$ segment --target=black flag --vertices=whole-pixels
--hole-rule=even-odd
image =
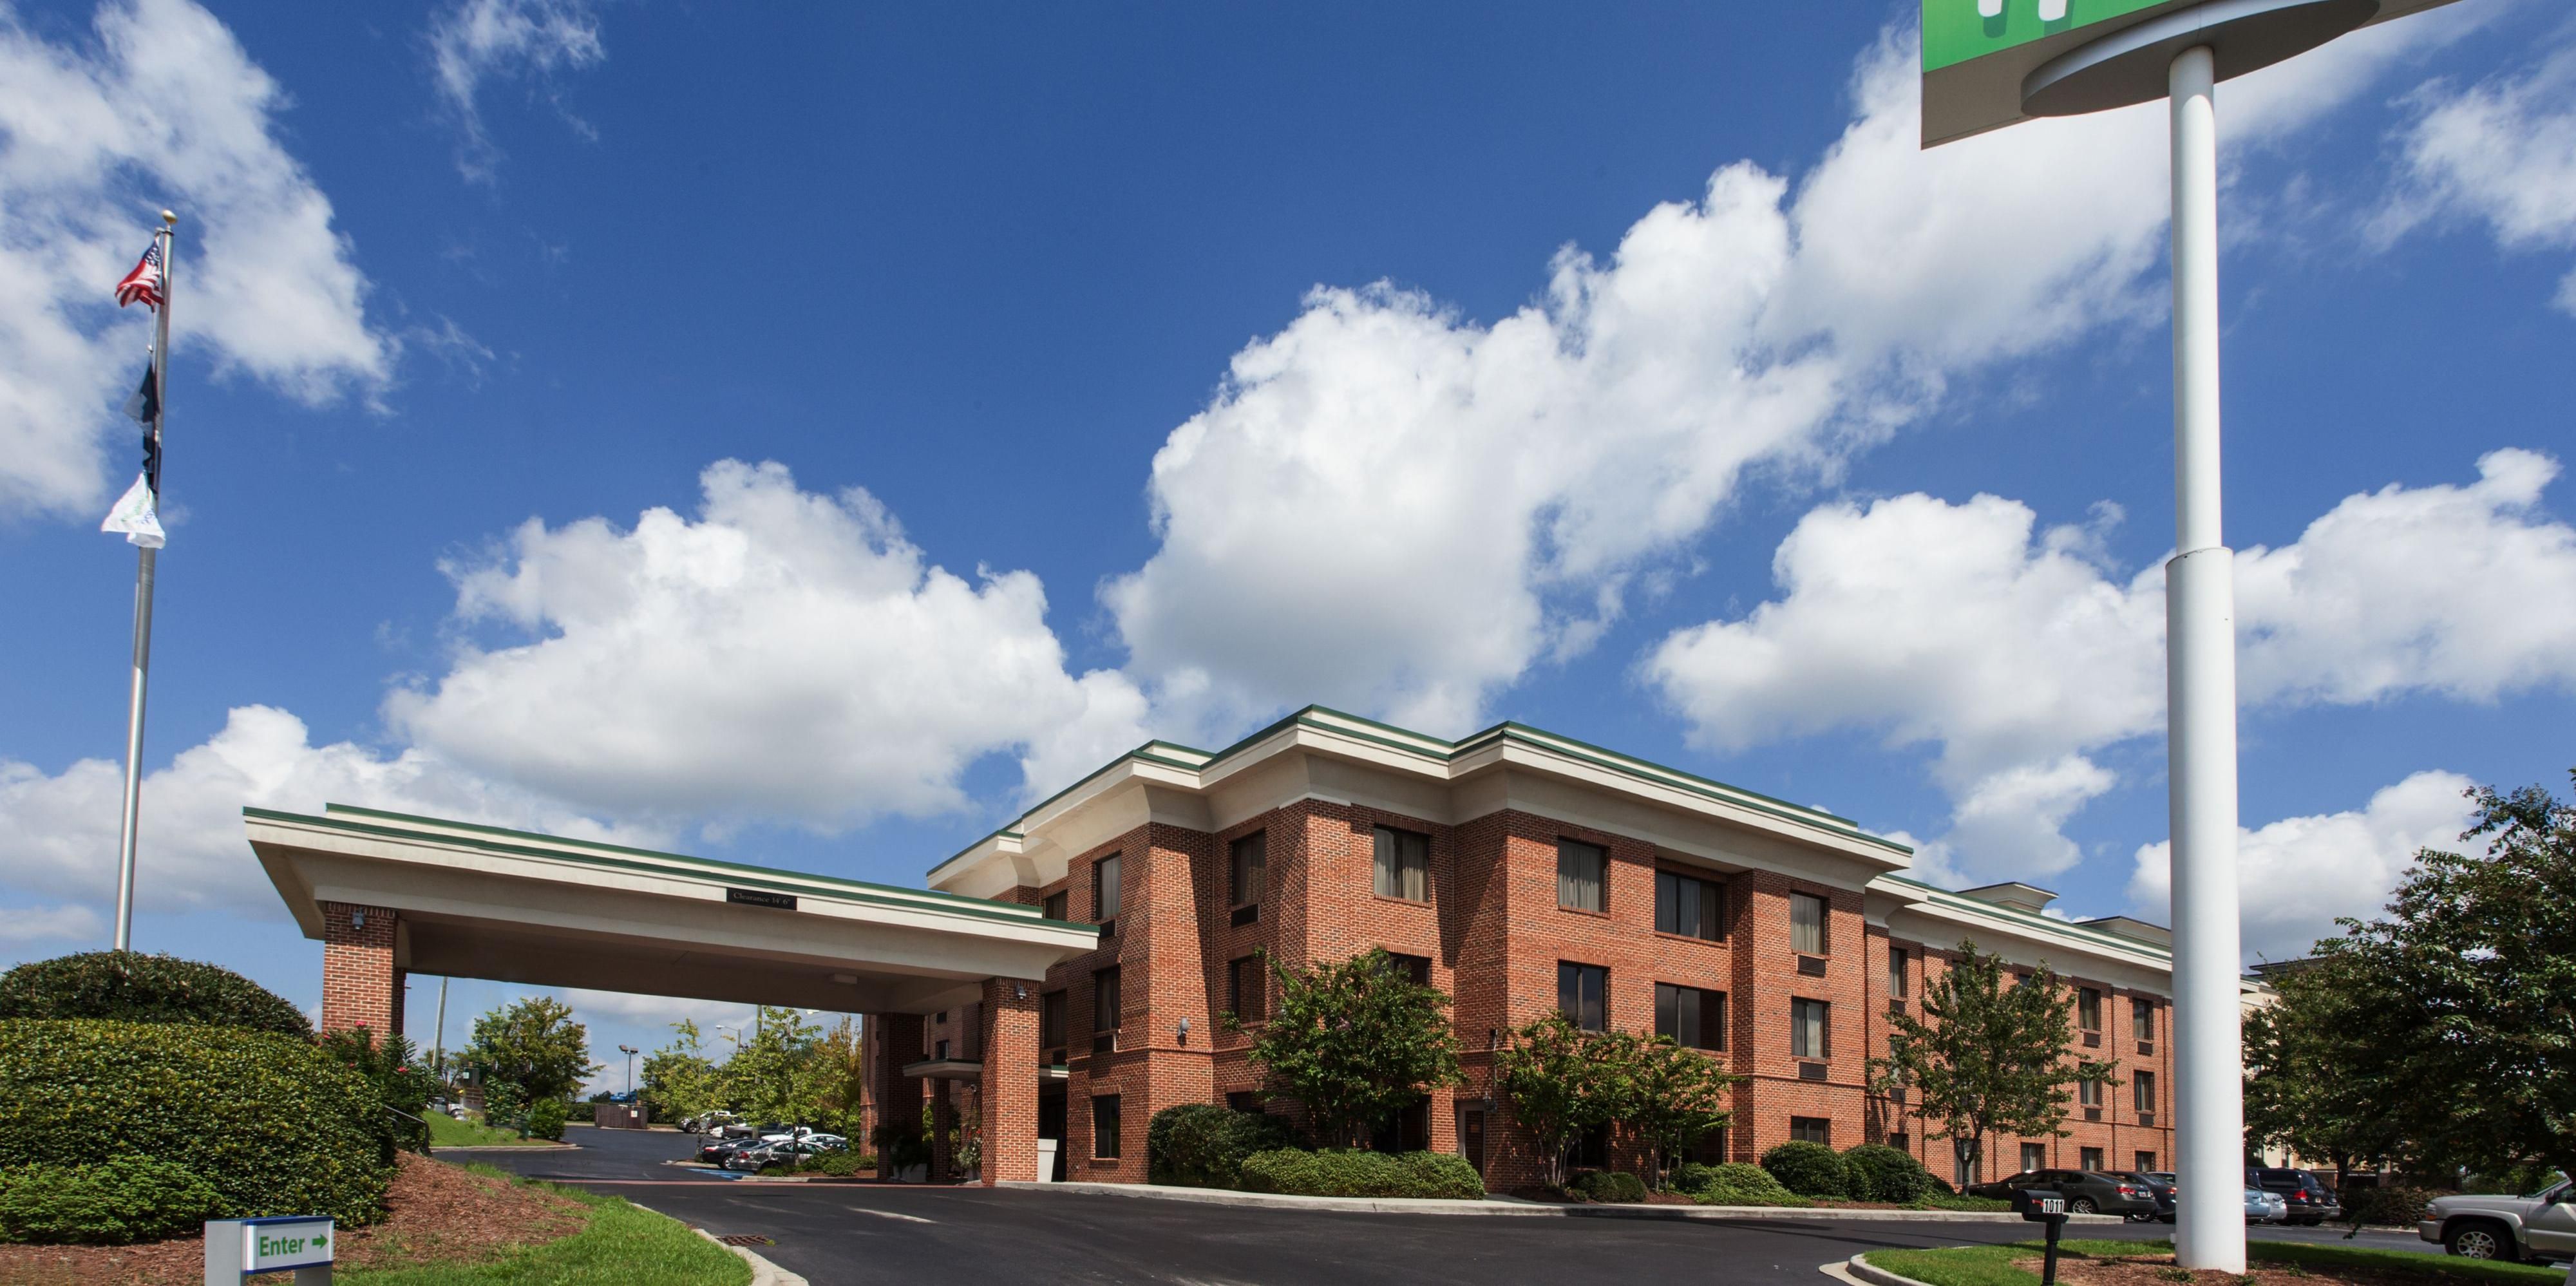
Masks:
[[[157,497],[160,460],[160,445],[158,439],[159,406],[156,377],[153,369],[148,365],[140,386],[124,406],[124,413],[143,424],[143,473],[148,487]]]

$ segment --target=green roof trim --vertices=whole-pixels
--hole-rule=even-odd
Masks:
[[[690,874],[673,870],[669,863],[696,868],[698,873],[723,878],[732,885],[968,916],[1001,922],[1097,932],[1096,925],[1048,919],[1035,908],[931,890],[912,889],[514,829],[344,805],[325,805],[329,815],[314,815],[245,806],[245,818],[313,824],[349,833],[462,844],[492,852],[565,861],[607,868],[661,874]],[[471,832],[466,835],[349,820],[352,815]],[[479,838],[492,836],[572,846],[584,852]]]
[[[1201,773],[1289,728],[1304,727],[1362,740],[1446,763],[1495,741],[1515,741],[1649,781],[1791,821],[1812,825],[1910,858],[1912,847],[1861,830],[1856,822],[1830,812],[1718,781],[1515,721],[1504,721],[1454,742],[1320,705],[1307,705],[1214,752],[1153,740],[1117,757],[1020,814],[1015,820],[931,867],[930,877],[1000,837],[1023,837],[1028,820],[1052,804],[1134,759]],[[1158,746],[1204,757],[1196,765],[1153,753]],[[1344,726],[1317,715],[1363,727]]]
[[[2171,948],[2130,936],[2048,916],[2021,908],[1970,897],[1914,878],[1890,873],[1877,878],[1910,885],[1935,895],[1936,899],[1984,912],[1999,913],[2031,922],[2057,932],[2078,934],[2107,940],[2170,958]]]

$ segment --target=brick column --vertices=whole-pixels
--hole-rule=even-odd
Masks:
[[[930,1085],[931,1129],[931,1157],[927,1178],[934,1183],[945,1183],[956,1177],[954,1157],[957,1144],[958,1116],[954,1100],[954,1082],[942,1080]]]
[[[919,1134],[923,1086],[921,1078],[901,1076],[900,1067],[923,1058],[924,1018],[917,1014],[870,1014],[867,1028],[876,1047],[872,1057],[873,1082],[869,1094],[876,1105],[878,1125],[910,1134]],[[895,1173],[884,1148],[879,1148],[879,1178],[892,1179]]]
[[[981,1082],[979,1095],[982,1181],[987,1186],[1003,1181],[1033,1181],[1037,1179],[1039,987],[996,978],[984,984]]]
[[[327,1033],[362,1027],[377,1036],[399,1035],[401,1016],[401,972],[394,965],[397,914],[388,908],[325,901],[318,904],[323,918],[324,969],[321,1031]]]

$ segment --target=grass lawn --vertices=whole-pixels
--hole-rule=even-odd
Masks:
[[[547,1145],[549,1141],[521,1138],[512,1131],[493,1128],[480,1123],[461,1119],[432,1111],[423,1116],[430,1129],[432,1147],[445,1147],[531,1145]]]
[[[586,1227],[572,1235],[539,1245],[510,1247],[495,1259],[473,1264],[437,1264],[389,1269],[340,1271],[335,1277],[353,1286],[748,1286],[751,1267],[738,1256],[667,1217],[635,1206],[624,1200],[551,1185],[536,1185],[586,1206]]]
[[[2344,1270],[2370,1275],[2412,1278],[2434,1286],[2559,1286],[2567,1280],[2565,1270],[2531,1265],[2498,1263],[2363,1247],[2294,1242],[2252,1241],[2248,1243],[2249,1268],[2283,1268],[2296,1277],[2311,1269],[2326,1273]],[[2038,1286],[2039,1274],[2012,1263],[2042,1252],[2042,1242],[2028,1241],[2009,1245],[1867,1252],[1867,1263],[1934,1286]],[[2065,1240],[2060,1245],[2061,1265],[2070,1259],[2107,1258],[2171,1252],[2171,1242]]]

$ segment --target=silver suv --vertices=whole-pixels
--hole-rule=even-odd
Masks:
[[[2474,1259],[2515,1260],[2566,1259],[2576,1256],[2576,1204],[2576,1185],[2562,1181],[2534,1194],[2523,1196],[2495,1195],[2458,1195],[2439,1197],[2427,1203],[2418,1226],[2422,1240],[2443,1244],[2450,1254]]]

